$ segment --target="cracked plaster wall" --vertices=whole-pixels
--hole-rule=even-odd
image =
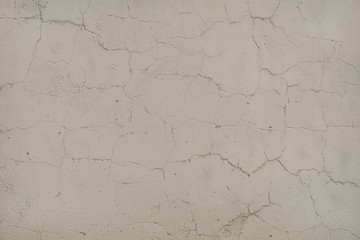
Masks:
[[[0,0],[0,240],[79,240],[83,239],[120,240],[166,239],[213,240],[237,239],[322,240],[354,240],[360,238],[360,4],[357,0],[67,0]]]

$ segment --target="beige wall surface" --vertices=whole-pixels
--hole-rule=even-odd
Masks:
[[[360,236],[360,0],[0,0],[0,240],[236,240],[357,240]]]

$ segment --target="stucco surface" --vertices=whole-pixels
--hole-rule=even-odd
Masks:
[[[360,1],[355,0],[29,0],[0,0],[0,240],[132,240],[164,239],[175,240],[244,240],[265,239],[288,240],[356,240],[360,237]]]

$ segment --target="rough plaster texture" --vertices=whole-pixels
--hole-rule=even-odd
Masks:
[[[212,240],[259,239],[298,240],[360,240],[360,0],[18,0],[0,0],[0,136],[1,148],[0,171],[0,240],[133,240],[164,239]]]

